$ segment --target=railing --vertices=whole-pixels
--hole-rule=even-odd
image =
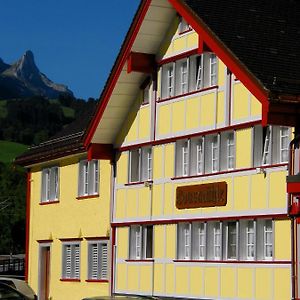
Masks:
[[[0,260],[0,276],[9,275],[20,276],[24,276],[25,266],[25,259],[23,258],[21,259],[17,258],[14,258],[10,259]]]

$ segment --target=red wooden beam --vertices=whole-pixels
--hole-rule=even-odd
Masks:
[[[127,73],[136,72],[151,74],[155,72],[156,70],[156,62],[155,55],[151,54],[134,52],[130,52],[129,56],[127,60]]]
[[[88,160],[97,159],[103,159],[112,160],[114,155],[113,145],[111,144],[99,144],[93,143],[89,145],[89,146],[87,154]]]

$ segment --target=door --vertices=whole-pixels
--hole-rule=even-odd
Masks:
[[[44,246],[40,246],[40,252],[39,273],[39,300],[47,300],[49,299],[49,295],[50,275],[50,246],[46,246],[42,245]]]

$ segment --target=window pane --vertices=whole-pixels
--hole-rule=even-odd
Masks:
[[[147,235],[145,241],[146,239],[146,258],[152,258],[152,251],[153,245],[152,247],[153,239],[153,226],[148,226],[147,225],[146,230]]]
[[[229,222],[228,225],[228,258],[231,259],[236,259],[237,257],[237,223],[235,222]]]
[[[132,150],[130,153],[130,182],[136,182],[140,180],[140,169],[139,171],[140,165],[140,153],[139,149],[135,149],[137,150]]]

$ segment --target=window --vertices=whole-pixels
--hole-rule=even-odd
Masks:
[[[217,59],[215,54],[210,54],[210,86],[215,86],[217,83]]]
[[[249,220],[248,222],[247,220],[246,235],[246,258],[249,260],[253,260],[255,257],[255,223],[253,220]]]
[[[272,220],[266,220],[264,226],[263,231],[264,229],[264,258],[267,259],[272,259],[273,255],[273,229]]]
[[[143,147],[145,148],[140,148],[132,150],[129,153],[129,182],[137,182],[151,180],[152,178],[152,148],[150,147]]]
[[[62,278],[65,279],[79,279],[80,277],[80,244],[78,243],[72,243],[70,244],[63,244],[63,259]]]
[[[162,66],[162,71],[161,92],[162,90],[161,98],[168,98],[193,92],[208,87],[217,85],[218,70],[218,61],[216,55],[209,53],[203,53],[205,54],[192,56],[182,59],[178,60],[175,62],[169,63]]]
[[[238,232],[237,227],[238,223],[236,222],[228,222],[227,225],[227,259],[237,259],[237,255],[238,237]]]
[[[280,127],[280,161],[281,163],[286,162],[288,162],[289,158],[289,128],[287,127]]]
[[[179,223],[177,227],[177,259],[194,260],[253,260],[272,260],[274,243],[273,238],[273,221],[270,219],[261,219],[257,220],[245,220],[224,222],[216,221],[203,222]]]
[[[89,242],[88,247],[88,279],[93,280],[107,280],[108,278],[108,242],[105,240],[100,240],[102,241],[97,241]]]
[[[150,82],[143,88],[142,93],[143,91],[142,98],[142,104],[148,104],[151,98],[151,82]]]
[[[187,23],[185,19],[181,17],[179,27],[179,33],[183,33],[188,31],[192,29],[191,28],[189,24]]]
[[[129,255],[130,259],[134,259],[138,260],[143,259],[147,259],[152,258],[153,238],[153,226],[145,226],[135,225],[130,227],[130,244]]]
[[[211,156],[212,160],[211,161],[212,168],[212,172],[216,172],[219,171],[219,136],[214,136],[212,137],[211,148],[212,153]]]
[[[42,202],[49,202],[58,200],[59,188],[59,169],[56,165],[55,167],[47,168],[46,168],[42,170]]]
[[[211,135],[185,140],[180,140],[176,142],[175,159],[175,173],[177,177],[183,176],[200,175],[205,173],[208,174],[214,172],[218,172],[221,170],[231,170],[235,168],[235,133],[232,131],[215,135]]]
[[[83,160],[79,162],[79,196],[97,195],[99,192],[99,165],[98,160],[93,160],[89,161],[87,160]]]
[[[290,131],[289,127],[270,126],[263,128],[260,126],[255,126],[253,130],[253,165],[256,167],[280,163],[288,163],[289,153]]]

